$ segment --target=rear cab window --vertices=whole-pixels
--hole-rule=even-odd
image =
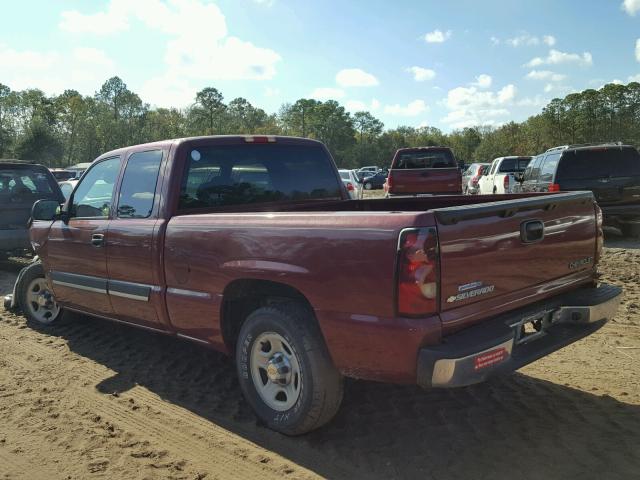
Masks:
[[[250,145],[226,145],[194,147],[188,151],[181,187],[179,206],[179,210],[214,208],[261,203],[271,203],[294,202],[312,200],[342,200],[342,182],[339,182],[330,158],[322,147],[313,145],[248,144]]]
[[[448,149],[429,149],[427,150],[403,151],[398,154],[394,161],[393,169],[418,169],[441,168],[457,168],[457,164],[452,152]]]
[[[529,158],[504,158],[500,164],[499,168],[499,172],[501,173],[524,172],[531,159]]]
[[[51,183],[53,181],[45,171],[37,168],[27,166],[9,167],[4,167],[0,166],[0,195],[19,196],[30,196],[39,194],[49,195],[54,193]]]
[[[634,147],[614,147],[612,148],[598,148],[568,151],[563,154],[558,166],[556,180],[577,180],[595,178],[608,178],[640,176],[640,155]]]

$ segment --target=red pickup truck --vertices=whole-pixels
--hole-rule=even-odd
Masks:
[[[223,136],[180,139],[129,147],[103,154],[90,166],[63,207],[45,199],[33,205],[31,242],[40,259],[21,271],[10,304],[18,303],[30,321],[48,325],[58,321],[64,308],[180,337],[235,356],[241,389],[259,417],[275,430],[291,435],[305,433],[328,422],[338,410],[343,395],[343,376],[397,383],[417,384],[426,388],[463,386],[480,382],[494,374],[510,372],[596,331],[616,313],[621,289],[597,283],[596,267],[602,248],[601,213],[590,192],[350,200],[327,149],[319,142],[300,138],[253,136]]]
[[[462,194],[462,175],[452,151],[446,147],[432,146],[425,147],[404,148],[397,150],[393,158],[384,189],[387,197],[398,195],[413,195],[426,194],[430,195],[455,194]]]

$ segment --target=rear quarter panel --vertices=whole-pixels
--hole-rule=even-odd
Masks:
[[[440,341],[440,323],[438,318],[414,320],[396,318],[394,309],[396,248],[399,230],[417,223],[433,223],[433,216],[413,213],[365,212],[308,212],[304,213],[255,213],[191,215],[174,217],[167,226],[164,252],[167,287],[167,305],[172,324],[180,333],[206,341],[223,350],[228,349],[221,334],[221,305],[225,289],[233,280],[246,279],[268,280],[294,287],[307,298],[314,310],[335,364],[344,373],[358,377],[411,382],[415,380],[416,353],[420,344]]]

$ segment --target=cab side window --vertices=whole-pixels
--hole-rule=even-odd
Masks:
[[[118,218],[147,218],[151,216],[153,208],[156,191],[159,169],[163,154],[162,150],[154,150],[152,151],[140,152],[132,154],[128,159],[123,178],[119,194],[117,213]]]
[[[120,157],[114,157],[100,161],[92,166],[86,173],[78,185],[74,193],[71,209],[71,216],[81,218],[108,218],[111,209],[113,193],[120,166]]]
[[[544,163],[540,169],[540,176],[539,180],[542,182],[552,182],[558,163],[561,153],[551,154],[546,156]]]
[[[539,155],[534,158],[529,164],[525,172],[524,181],[534,180],[532,181],[538,180],[540,169],[540,165],[545,155]]]

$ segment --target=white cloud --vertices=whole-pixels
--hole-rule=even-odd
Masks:
[[[461,128],[476,125],[499,125],[501,119],[509,115],[509,111],[506,107],[513,104],[517,93],[515,85],[509,84],[496,92],[490,91],[481,91],[476,87],[457,87],[449,91],[443,104],[450,112],[441,120],[454,128]]]
[[[481,74],[476,77],[476,81],[471,83],[472,86],[475,86],[481,88],[488,88],[491,86],[492,82],[492,77],[486,74]]]
[[[526,46],[536,46],[542,44],[542,43],[548,46],[552,46],[555,45],[556,41],[555,37],[551,35],[545,35],[541,37],[535,36],[525,32],[525,33],[515,37],[508,39],[504,42],[513,47]]]
[[[419,82],[431,80],[436,77],[436,73],[434,70],[421,67],[417,66],[413,66],[406,69],[406,71],[412,73],[414,77],[414,80]]]
[[[49,51],[17,50],[0,43],[0,63],[3,67],[3,82],[13,89],[18,90],[30,88],[40,88],[48,94],[58,94],[69,88],[73,88],[84,94],[92,94],[105,79],[115,74],[115,63],[102,51],[94,48],[82,47],[75,48],[69,53],[64,53],[53,50]]]
[[[531,70],[526,76],[527,79],[538,80],[543,80],[557,82],[564,80],[566,77],[566,75],[556,73],[552,71],[546,70]]]
[[[427,106],[424,101],[419,99],[408,103],[406,106],[404,106],[397,104],[392,105],[388,105],[384,107],[384,112],[390,115],[403,116],[416,116],[427,111],[428,110]]]
[[[534,46],[540,44],[540,39],[527,33],[523,34],[506,40],[506,43],[514,47],[517,47],[525,45],[528,46]]]
[[[338,88],[328,87],[321,87],[315,89],[310,95],[310,97],[319,100],[333,100],[343,98],[345,94],[343,90]]]
[[[491,41],[492,45],[499,45],[501,42],[499,38],[495,36],[491,36],[490,39],[490,43]]]
[[[627,78],[628,82],[640,82],[640,74],[638,74],[630,76]]]
[[[424,40],[428,43],[442,43],[449,39],[452,35],[452,31],[448,30],[444,32],[438,29],[435,30],[424,35]]]
[[[577,64],[583,66],[589,66],[593,65],[593,60],[590,52],[583,52],[582,55],[575,53],[565,53],[551,48],[547,57],[543,58],[537,56],[524,65],[526,67],[535,67],[547,64],[553,65],[569,63]]]
[[[278,88],[270,87],[265,87],[264,94],[265,97],[275,97],[280,96],[281,92]]]
[[[364,111],[374,111],[378,110],[380,106],[380,102],[374,98],[368,105],[365,101],[355,100],[348,100],[345,104],[346,109],[351,112]]]
[[[640,39],[638,39],[636,40],[635,49],[635,56],[637,61],[640,62]]]
[[[640,12],[640,0],[624,0],[624,1],[621,6],[629,15],[634,16],[639,10]]]
[[[343,69],[336,74],[336,81],[339,86],[344,87],[366,87],[379,85],[376,77],[369,73],[368,73],[361,69],[355,68]]]
[[[87,14],[73,10],[62,13],[59,25],[62,30],[74,33],[97,34],[114,34],[130,29],[130,22],[135,19],[152,31],[158,32],[167,36],[164,56],[165,72],[149,80],[141,93],[144,98],[157,105],[183,106],[171,102],[183,97],[187,103],[193,99],[186,100],[187,92],[195,92],[196,88],[214,80],[270,80],[276,73],[276,64],[282,59],[274,50],[257,46],[230,35],[227,28],[225,17],[217,5],[199,0],[137,0],[133,2],[126,0],[110,0],[105,10]]]

